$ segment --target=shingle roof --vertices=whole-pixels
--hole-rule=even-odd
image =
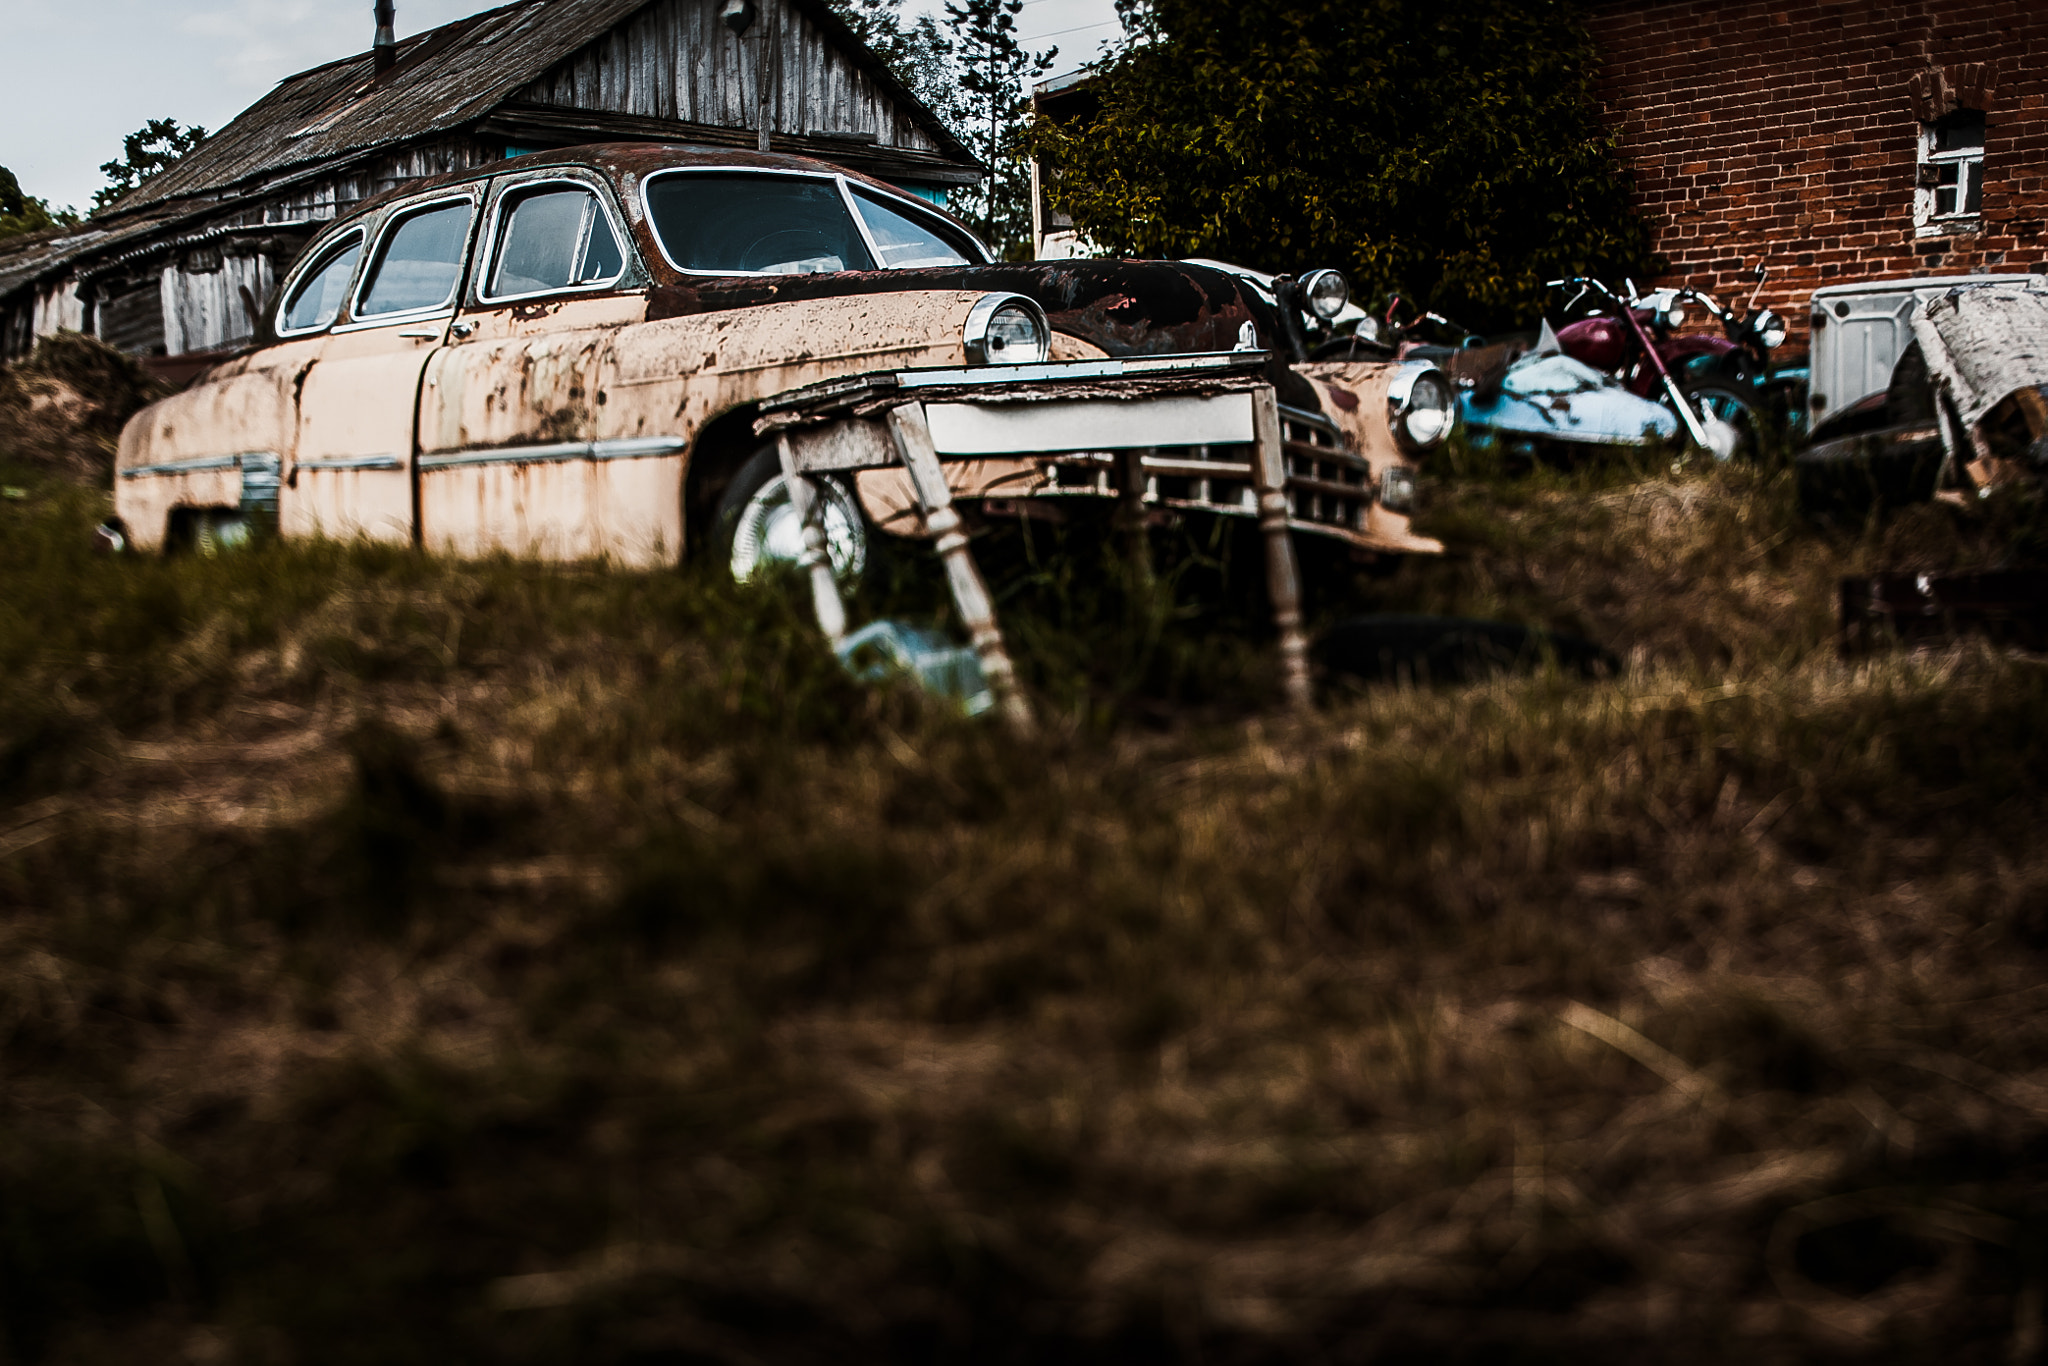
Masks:
[[[123,198],[112,209],[118,215],[179,198],[209,195],[260,178],[455,129],[482,118],[560,62],[646,6],[652,0],[523,0],[402,40],[396,66],[379,78],[369,51],[288,78],[191,153]],[[948,154],[973,162],[966,150],[820,0],[795,0],[805,17],[848,51]]]
[[[399,44],[397,65],[379,79],[368,51],[287,78],[193,152],[119,201],[115,212],[225,188],[302,165],[452,129],[482,116],[558,61],[640,9],[649,0],[525,0],[415,35]]]

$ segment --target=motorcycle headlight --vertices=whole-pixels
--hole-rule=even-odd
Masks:
[[[1348,282],[1336,270],[1322,269],[1309,274],[1301,280],[1301,291],[1304,304],[1315,316],[1326,322],[1334,319],[1342,311],[1349,299]]]
[[[1665,310],[1664,318],[1668,327],[1675,329],[1682,326],[1687,316],[1687,309],[1683,304],[1675,301]]]
[[[1411,452],[1436,446],[1449,434],[1455,419],[1455,397],[1449,379],[1434,366],[1423,361],[1403,365],[1388,388],[1389,425],[1398,443]]]
[[[1045,362],[1049,353],[1050,327],[1042,308],[1034,301],[1020,294],[987,294],[971,307],[963,328],[963,336],[970,364],[1031,364]]]
[[[1787,326],[1781,318],[1769,309],[1760,312],[1754,321],[1754,330],[1761,344],[1767,349],[1774,349],[1784,344],[1788,335]]]

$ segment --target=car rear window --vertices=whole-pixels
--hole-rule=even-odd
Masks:
[[[280,329],[287,332],[311,331],[328,326],[337,318],[363,245],[362,236],[358,234],[330,248],[322,259],[298,284],[285,306]]]
[[[426,209],[401,220],[397,228],[388,234],[378,259],[373,263],[355,316],[363,318],[442,307],[453,301],[465,253],[472,206],[467,200]]]
[[[750,174],[689,173],[665,175],[648,183],[647,198],[652,225],[671,261],[682,270],[708,273],[797,274],[873,269],[874,264],[833,179]]]
[[[489,297],[500,298],[605,284],[616,278],[624,267],[623,253],[610,221],[594,194],[584,189],[557,186],[531,192],[513,200],[505,213],[501,241],[489,284]]]

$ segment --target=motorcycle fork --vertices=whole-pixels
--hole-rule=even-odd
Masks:
[[[1659,381],[1693,444],[1701,450],[1710,450],[1704,430],[1673,376],[1657,351],[1653,341],[1631,309],[1625,306],[1620,310],[1622,319],[1631,332],[1644,358]]]

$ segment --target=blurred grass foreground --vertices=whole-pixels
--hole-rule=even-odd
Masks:
[[[1303,720],[1266,705],[1263,643],[1174,607],[1102,635],[1025,602],[1014,627],[1048,726],[1031,742],[842,675],[786,593],[719,589],[698,575],[423,558],[407,551],[311,544],[168,562],[93,558],[87,543],[106,496],[70,464],[15,451],[0,506],[0,1362],[1592,1362],[2037,1361],[2048,1272],[2047,671],[1981,645],[1844,663],[1830,644],[1833,580],[1854,568],[1969,565],[2004,553],[1987,529],[1931,507],[1855,534],[1803,527],[1773,469],[1440,478],[1427,524],[1455,554],[1353,585],[1353,607],[1488,614],[1582,633],[1628,660],[1622,675],[1342,690]]]

